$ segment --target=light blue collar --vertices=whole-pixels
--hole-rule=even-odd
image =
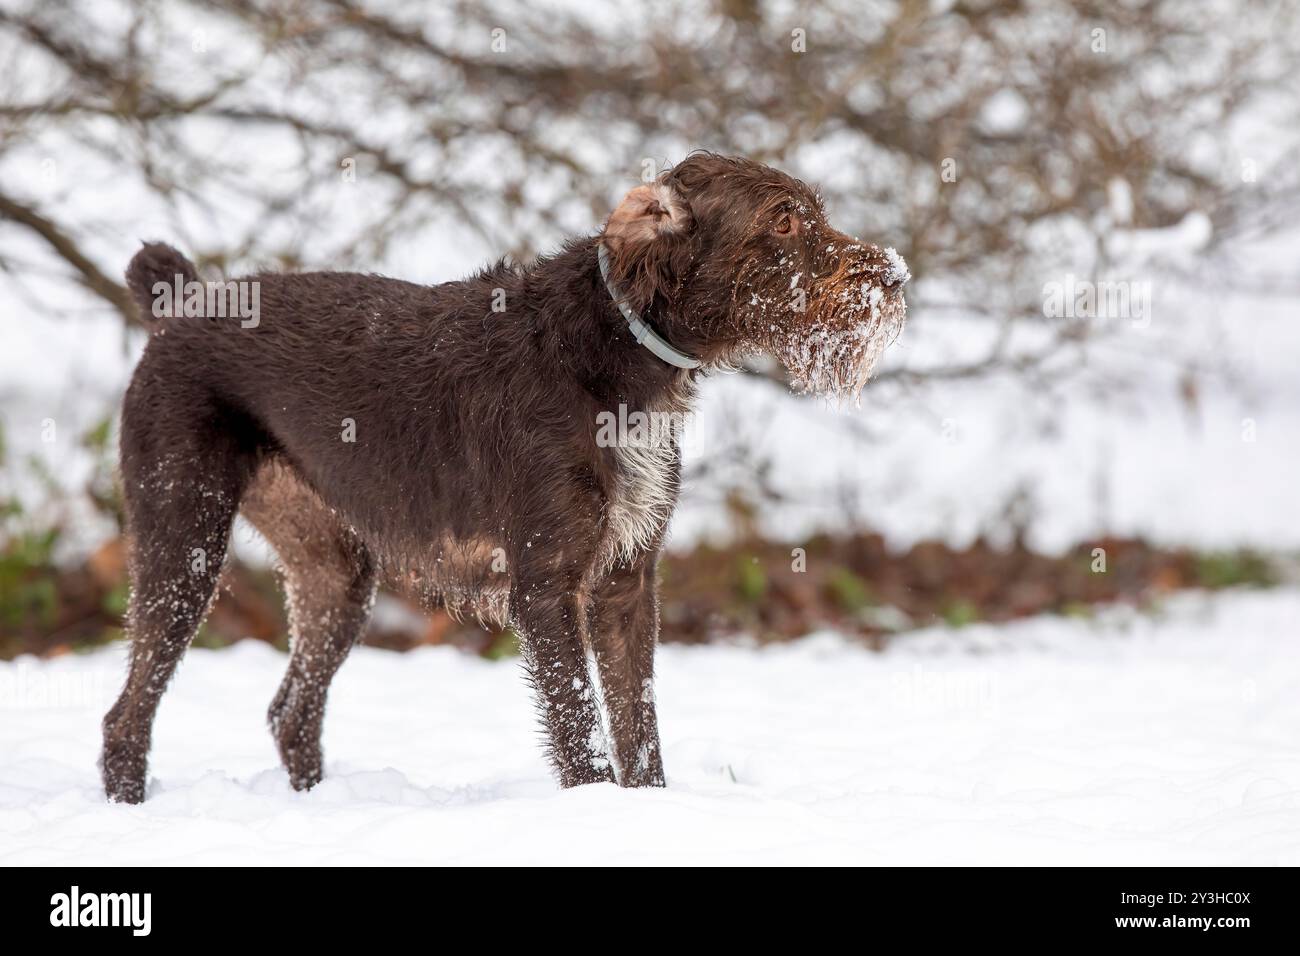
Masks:
[[[625,319],[636,341],[666,363],[684,369],[694,369],[702,366],[702,362],[683,353],[672,346],[641,319],[614,287],[609,278],[608,253],[603,243],[598,243],[597,248],[599,269],[607,290]]]

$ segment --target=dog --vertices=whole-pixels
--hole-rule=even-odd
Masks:
[[[617,413],[686,414],[702,375],[765,352],[783,363],[798,390],[857,396],[904,321],[907,266],[897,254],[831,229],[817,191],[787,174],[745,159],[698,152],[627,194],[599,231],[523,266],[499,262],[468,279],[429,286],[364,273],[255,274],[259,315],[255,324],[184,309],[168,294],[199,282],[195,266],[169,245],[146,243],[126,269],[127,285],[153,331],[124,398],[119,452],[133,585],[126,620],[132,648],[126,685],[103,721],[102,778],[110,801],[143,801],[152,724],[161,695],[214,597],[232,522],[241,512],[275,548],[283,574],[291,635],[288,671],[269,708],[269,722],[292,788],[306,790],[322,779],[321,730],[329,682],[364,629],[378,583],[391,583],[451,611],[514,627],[546,731],[550,759],[562,787],[605,781],[635,787],[665,785],[653,686],[653,657],[659,630],[655,562],[680,489],[679,441],[675,429],[653,441],[599,442],[597,422]]]

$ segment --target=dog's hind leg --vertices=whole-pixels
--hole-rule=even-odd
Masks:
[[[649,552],[632,565],[616,568],[594,591],[590,616],[591,641],[598,668],[609,725],[610,742],[618,770],[618,782],[623,786],[664,786],[664,776],[653,687],[653,661],[658,635],[658,613],[654,554]]]
[[[287,466],[272,461],[262,467],[246,495],[241,512],[274,546],[282,566],[290,624],[290,661],[286,675],[268,710],[268,720],[293,789],[306,790],[320,781],[323,769],[321,734],[329,684],[354,644],[362,637],[374,597],[376,572],[367,548]]]
[[[138,374],[126,399],[122,425],[122,486],[129,534],[131,593],[126,624],[131,641],[129,673],[123,691],[103,721],[103,747],[100,766],[108,799],[136,804],[144,798],[148,754],[156,708],[170,678],[206,614],[223,565],[231,523],[254,466],[255,449],[250,434],[213,407],[208,397],[177,387],[158,397],[156,376]]]

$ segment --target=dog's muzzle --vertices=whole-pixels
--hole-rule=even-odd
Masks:
[[[906,319],[906,304],[902,290],[911,277],[905,261],[893,248],[882,249],[824,284],[808,305],[809,320],[777,332],[772,351],[790,373],[796,390],[856,400],[877,366],[885,350],[900,334]]]

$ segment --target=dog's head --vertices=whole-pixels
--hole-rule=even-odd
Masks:
[[[714,365],[733,362],[751,352],[768,352],[782,362],[799,388],[823,394],[856,395],[865,384],[883,351],[903,327],[906,309],[902,288],[910,276],[906,265],[896,253],[843,234],[828,225],[819,195],[806,184],[770,167],[742,159],[697,152],[650,183],[633,189],[612,213],[601,235],[611,259],[611,280],[632,307],[649,318],[672,344]]]

